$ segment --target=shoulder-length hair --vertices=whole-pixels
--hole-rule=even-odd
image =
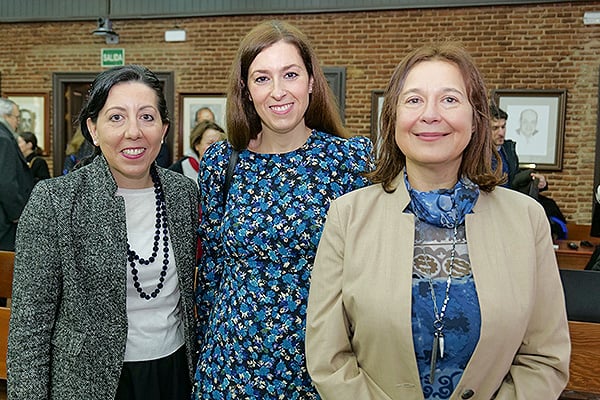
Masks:
[[[376,168],[366,176],[374,183],[382,183],[385,191],[394,191],[391,183],[406,165],[406,157],[399,148],[395,139],[395,131],[397,115],[397,105],[400,94],[403,89],[408,73],[419,63],[427,61],[445,61],[453,64],[458,67],[464,80],[467,92],[467,96],[473,110],[473,133],[470,141],[464,151],[457,178],[465,176],[478,185],[482,191],[489,192],[502,182],[501,168],[492,171],[491,162],[493,156],[501,163],[492,141],[487,90],[482,76],[471,57],[462,46],[456,43],[449,42],[440,44],[424,46],[409,53],[396,67],[385,90],[380,120],[380,134],[376,138],[376,142],[374,147],[377,151]]]
[[[280,41],[294,45],[298,50],[308,72],[309,76],[313,78],[313,89],[310,95],[309,105],[305,114],[305,123],[308,127],[342,137],[349,137],[343,125],[336,99],[326,80],[316,55],[306,35],[297,28],[290,24],[282,21],[272,20],[261,23],[253,28],[242,40],[240,44],[230,72],[226,110],[226,123],[229,141],[236,150],[246,149],[251,139],[255,139],[262,128],[261,120],[253,105],[248,88],[248,74],[251,63],[263,50]]]

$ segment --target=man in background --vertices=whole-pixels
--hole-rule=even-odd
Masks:
[[[506,122],[508,115],[505,111],[493,104],[490,107],[490,111],[492,135],[492,139],[502,159],[502,171],[507,174],[508,180],[503,186],[522,191],[522,188],[528,186],[531,181],[537,181],[537,190],[543,190],[547,189],[547,182],[544,175],[537,173],[532,170],[520,170],[519,165],[519,159],[516,150],[516,142],[506,138]],[[496,169],[495,158],[492,161],[492,167]]]
[[[19,109],[16,103],[6,98],[0,98],[0,226],[0,250],[14,251],[17,222],[29,198],[33,185],[33,176],[27,163],[17,144],[15,133],[19,124]]]
[[[506,121],[509,115],[504,111],[492,103],[490,110],[492,137],[493,142],[501,157],[502,161],[502,171],[507,174],[508,180],[503,186],[522,192],[534,198],[543,206],[551,226],[551,232],[554,239],[565,239],[567,234],[566,219],[558,206],[554,200],[538,193],[547,189],[548,185],[545,176],[530,169],[521,170],[519,167],[519,161],[516,149],[516,142],[505,138],[506,132]],[[496,159],[492,159],[492,168],[497,168]]]

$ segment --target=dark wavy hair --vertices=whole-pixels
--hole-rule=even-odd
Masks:
[[[491,105],[490,103],[490,117],[493,119],[502,119],[507,120],[508,118],[508,114],[503,110],[496,105],[497,104],[492,103]]]
[[[79,113],[78,120],[84,138],[95,147],[94,152],[92,155],[80,161],[77,165],[79,167],[89,164],[97,155],[101,154],[100,148],[94,145],[92,137],[87,126],[88,118],[96,124],[99,113],[104,106],[108,97],[110,90],[117,84],[128,82],[139,82],[144,84],[150,88],[156,93],[159,111],[163,124],[170,124],[169,114],[166,101],[163,90],[163,85],[155,74],[144,66],[132,64],[128,65],[115,67],[104,71],[97,75],[90,88],[86,102]]]
[[[499,160],[498,153],[494,150],[492,141],[487,92],[483,77],[470,56],[462,46],[457,43],[446,42],[436,45],[428,45],[412,51],[396,67],[384,92],[384,98],[380,120],[380,134],[376,137],[374,147],[377,151],[376,169],[366,176],[374,183],[382,183],[384,190],[390,192],[394,190],[391,184],[394,179],[406,165],[406,157],[399,148],[395,139],[395,130],[397,115],[397,103],[408,73],[421,62],[439,60],[448,62],[457,66],[463,77],[467,92],[468,99],[473,109],[473,134],[470,141],[464,151],[457,179],[464,175],[477,184],[482,191],[491,192],[496,186],[502,182],[501,171],[492,171],[491,162],[493,156]]]
[[[248,87],[248,73],[250,65],[263,50],[280,41],[294,45],[298,50],[308,72],[309,76],[313,78],[313,89],[310,95],[309,105],[305,115],[305,122],[308,127],[342,137],[349,136],[342,122],[337,101],[325,77],[317,57],[306,35],[292,25],[282,21],[272,20],[261,23],[253,28],[242,40],[240,44],[230,72],[226,110],[226,123],[229,141],[235,149],[240,150],[246,149],[251,139],[255,139],[262,128],[261,120],[250,98]]]

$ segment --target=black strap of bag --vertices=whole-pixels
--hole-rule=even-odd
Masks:
[[[235,167],[238,161],[239,151],[232,148],[232,152],[229,159],[228,167],[226,173],[223,189],[223,194],[222,192],[223,197],[222,202],[224,208],[225,206],[231,184],[232,177],[235,169]]]

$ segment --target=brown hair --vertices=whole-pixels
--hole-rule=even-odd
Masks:
[[[249,67],[254,60],[263,50],[280,41],[294,45],[298,50],[308,72],[309,76],[313,78],[313,89],[305,116],[305,122],[308,127],[342,137],[348,137],[347,131],[343,125],[335,97],[328,84],[316,55],[307,37],[299,29],[288,23],[281,21],[273,20],[263,22],[256,26],[242,39],[232,66],[230,75],[226,111],[227,130],[230,142],[235,149],[239,150],[246,149],[251,139],[255,139],[262,129],[261,120],[250,98],[247,83]]]
[[[214,122],[206,120],[203,120],[196,125],[190,134],[190,147],[198,157],[200,155],[195,148],[196,144],[201,141],[204,134],[208,129],[212,129],[217,131],[221,133],[222,138],[225,139],[225,133],[223,129],[219,125]]]
[[[425,61],[441,60],[456,65],[461,72],[465,83],[468,99],[473,109],[473,134],[469,143],[464,151],[457,179],[464,175],[479,186],[482,191],[491,192],[502,180],[500,167],[494,172],[491,167],[492,156],[500,160],[492,144],[487,90],[482,76],[470,56],[463,47],[456,43],[447,42],[436,45],[428,45],[412,51],[396,67],[385,90],[380,123],[380,134],[376,138],[375,147],[377,151],[376,169],[366,176],[374,183],[382,183],[385,191],[393,191],[391,184],[394,179],[406,165],[406,157],[399,148],[395,140],[396,113],[398,99],[403,88],[408,73],[418,64]]]

